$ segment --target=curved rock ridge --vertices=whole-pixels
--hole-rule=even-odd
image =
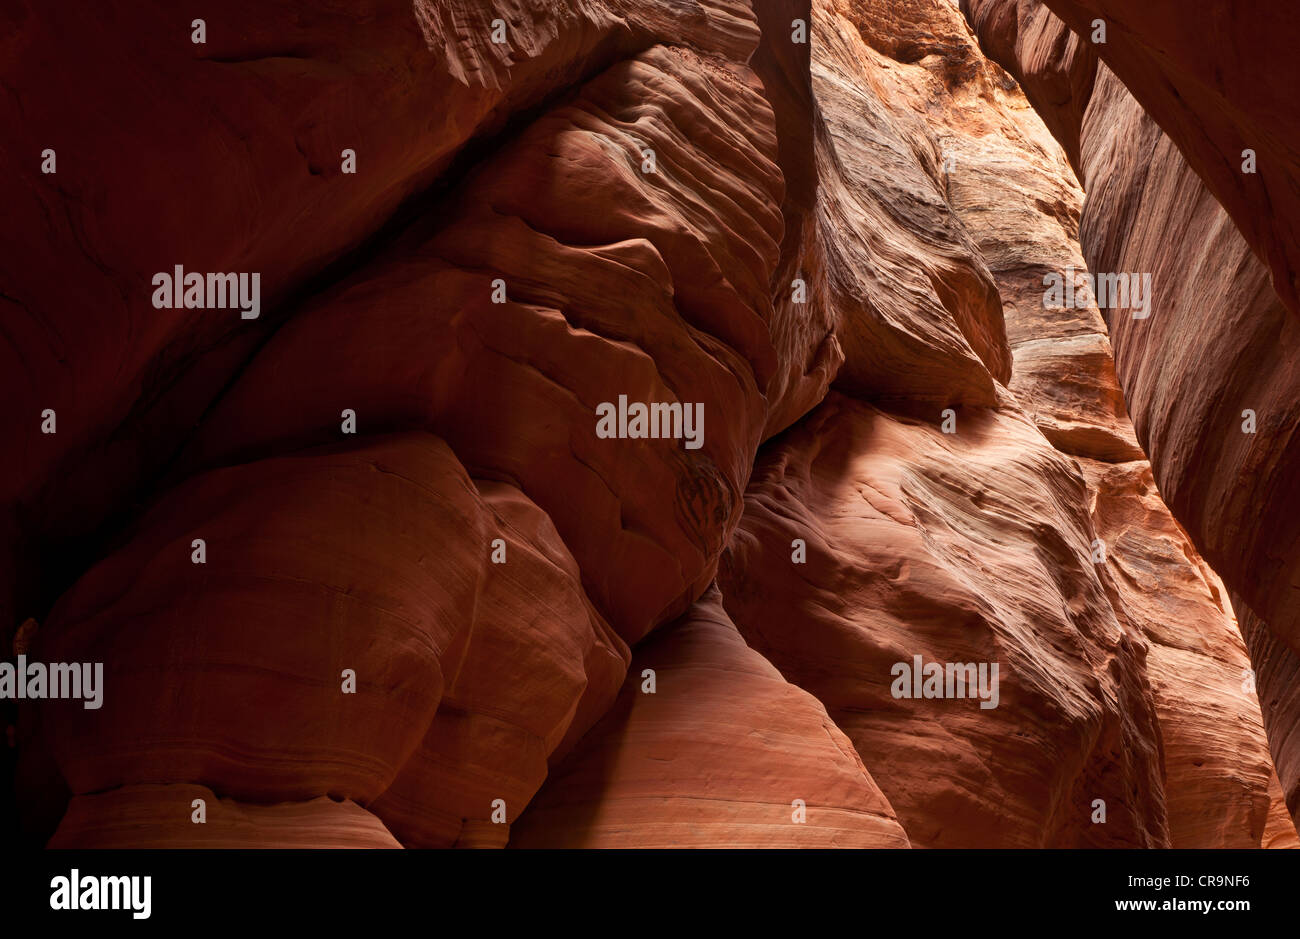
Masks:
[[[1148,462],[1105,464],[1088,459],[1081,464],[1095,494],[1092,507],[1094,529],[1106,546],[1107,564],[1117,596],[1115,607],[1148,640],[1147,675],[1153,690],[1164,746],[1165,787],[1172,847],[1264,847],[1272,838],[1282,847],[1291,820],[1278,827],[1275,815],[1281,801],[1264,727],[1251,664],[1221,581],[1199,556],[1158,495]]]
[[[341,282],[307,300],[237,375],[167,476],[165,491],[60,601],[39,632],[41,654],[103,658],[114,642],[109,684],[134,683],[133,700],[114,709],[111,732],[95,735],[99,715],[53,704],[27,723],[22,778],[29,791],[94,793],[144,785],[202,783],[224,798],[255,803],[337,796],[361,803],[406,845],[503,844],[509,831],[488,818],[498,800],[512,821],[556,761],[606,708],[626,669],[627,649],[586,595],[633,641],[692,601],[710,580],[762,433],[795,419],[822,396],[841,358],[833,335],[787,303],[774,313],[773,284],[817,246],[783,242],[784,221],[812,211],[808,191],[786,200],[782,166],[799,170],[801,154],[779,150],[764,86],[783,87],[786,124],[799,97],[798,63],[767,41],[761,76],[740,63],[754,44],[654,46],[610,67],[540,114],[459,181],[430,213]],[[597,437],[596,406],[625,394],[634,400],[697,403],[705,415],[698,451],[681,440],[609,441]],[[337,656],[355,658],[362,712],[345,718]],[[157,722],[149,708],[157,697],[203,701]],[[214,558],[193,565],[187,545],[200,526]],[[318,620],[330,626],[300,661],[297,646]],[[255,727],[255,712],[283,699],[281,719]],[[245,693],[253,699],[223,714],[213,703]]]
[[[1233,595],[1244,637],[1250,653],[1254,676],[1278,778],[1281,798],[1294,821],[1300,814],[1300,718],[1300,655],[1272,631],[1237,597]]]
[[[1070,268],[1085,269],[1077,238],[1082,194],[1059,148],[1011,78],[979,52],[966,25],[950,3],[937,1],[910,5],[848,5],[848,17],[861,39],[874,49],[895,50],[887,56],[857,54],[872,65],[858,82],[883,89],[882,100],[898,115],[924,113],[932,147],[918,155],[925,172],[932,176],[947,206],[967,234],[967,249],[989,270],[999,293],[1000,316],[1014,361],[1011,372],[998,375],[998,380],[1015,392],[1044,435],[1062,452],[1108,460],[1142,460],[1115,376],[1105,324],[1092,298],[1077,308],[1045,309],[1043,277]],[[935,46],[898,45],[896,18],[905,14],[909,22],[925,25]]]
[[[1300,211],[1300,107],[1289,90],[1300,83],[1300,69],[1292,52],[1293,39],[1300,27],[1300,14],[1291,5],[1210,0],[1190,10],[1168,0],[1132,4],[1119,0],[961,0],[961,5],[991,56],[1020,76],[1029,97],[1080,168],[1080,130],[1100,59],[1118,76],[1225,209],[1271,275],[1273,289],[1293,313],[1300,312],[1300,249],[1296,248]],[[1254,152],[1254,169],[1246,170],[1247,150]]]
[[[1024,94],[1053,136],[1059,141],[1077,174],[1082,172],[1081,127],[1095,78],[1098,60],[1096,46],[1068,28],[1039,0],[959,0],[959,8],[977,35],[981,46],[988,57],[1015,75]]]
[[[1076,131],[1081,141],[1082,182],[1089,193],[1079,236],[1092,271],[1150,273],[1153,292],[1150,317],[1107,316],[1117,371],[1139,438],[1150,457],[1162,497],[1236,597],[1233,604],[1244,625],[1256,617],[1293,656],[1300,647],[1300,609],[1292,598],[1300,583],[1300,533],[1291,521],[1300,507],[1300,438],[1293,431],[1300,423],[1300,343],[1296,318],[1272,289],[1268,272],[1182,152],[1104,64],[1095,64],[1088,98],[1061,111],[1085,116]],[[1263,662],[1287,657],[1257,630],[1250,643],[1257,672],[1264,716],[1283,789],[1294,816],[1300,808],[1300,773],[1290,733],[1300,716],[1290,685],[1269,685],[1282,673]],[[987,48],[1008,48],[1006,38],[990,33],[1004,17],[986,15],[975,20]],[[1040,77],[1015,57],[1004,61],[1031,89]],[[1051,27],[1059,36],[1069,29],[1053,17]]]
[[[1146,643],[1118,621],[1088,550],[1093,537],[1085,482],[1071,461],[1057,452],[1015,408],[962,412],[957,435],[833,394],[811,417],[763,450],[747,495],[746,512],[719,576],[728,609],[748,642],[793,682],[815,693],[858,750],[916,847],[1163,846],[1168,844],[1156,711],[1145,678]],[[999,664],[998,699],[923,699],[895,697],[896,665],[911,667],[916,655],[928,663]],[[807,563],[791,563],[796,538],[806,543]],[[1093,823],[1094,799],[1106,802],[1106,824]]]
[[[1009,385],[1042,432],[1057,449],[1075,456],[1088,480],[1095,532],[1101,541],[1116,590],[1111,599],[1119,619],[1143,634],[1152,645],[1147,667],[1166,750],[1165,783],[1173,847],[1258,847],[1271,799],[1267,781],[1272,770],[1249,664],[1221,583],[1200,558],[1155,492],[1150,470],[1129,423],[1111,355],[1106,326],[1093,295],[1077,308],[1049,309],[1044,301],[1044,277],[1086,270],[1077,241],[1082,194],[1038,115],[1027,109],[1020,91],[972,48],[968,34],[942,21],[933,32],[939,36],[965,35],[964,43],[946,38],[943,65],[930,64],[929,89],[911,68],[889,99],[905,101],[909,89],[926,89],[931,113],[942,106],[947,133],[942,139],[951,164],[945,180],[950,204],[969,229],[997,281],[1016,365]],[[1085,57],[1078,42],[1057,38],[1025,65],[1038,77],[1051,67],[1084,88],[1092,82],[1074,62]],[[1050,35],[1050,15],[1031,15],[1019,26],[1028,35]]]
[[[193,42],[192,17],[159,0],[85,11],[20,0],[4,12],[0,73],[9,92],[0,103],[0,122],[13,131],[0,155],[9,224],[0,233],[0,306],[7,341],[0,345],[0,390],[7,405],[0,428],[14,452],[0,470],[0,620],[19,622],[68,585],[67,554],[94,554],[98,544],[82,545],[127,503],[149,492],[159,471],[237,370],[297,304],[366,252],[395,214],[416,215],[422,193],[455,180],[461,166],[514,119],[619,61],[662,42],[688,41],[700,53],[742,63],[753,53],[760,34],[748,0],[516,0],[488,5],[460,0],[373,0],[321,9],[291,2],[272,11],[250,0],[231,0],[205,15],[205,43]],[[245,321],[238,311],[153,309],[151,277],[176,265],[190,272],[260,272],[259,318]],[[51,48],[79,64],[77,69],[50,69]],[[39,157],[47,147],[55,152],[57,174],[43,174]],[[43,410],[58,415],[58,434],[41,434]],[[503,43],[493,42],[494,18],[507,20]],[[344,172],[345,150],[355,155],[355,173]]]
[[[618,701],[549,780],[512,831],[511,847],[617,848],[746,847],[909,847],[907,836],[852,745],[815,698],[791,684],[739,636],[714,587],[689,612],[638,647]]]
[[[791,28],[801,20],[806,24],[811,22],[809,0],[766,0],[755,7],[763,37],[749,63],[763,85],[764,93],[774,112],[778,161],[785,184],[781,257],[770,284],[774,313],[768,329],[783,367],[768,385],[769,412],[764,439],[786,428],[820,401],[845,359],[836,331],[838,317],[828,301],[825,268],[825,248],[818,224],[820,189],[817,140],[822,122],[816,119],[817,107],[811,80],[811,43],[794,43]],[[803,281],[807,296],[796,302],[796,281]]]
[[[567,103],[539,117],[505,150],[481,164],[442,207],[377,261],[314,301],[268,343],[209,414],[184,462],[204,465],[337,438],[342,411],[351,409],[365,433],[419,425],[444,437],[475,476],[511,480],[551,516],[578,562],[592,600],[630,642],[682,611],[710,582],[723,539],[738,517],[745,480],[767,418],[766,386],[780,366],[770,336],[770,281],[779,259],[781,185],[770,109],[753,87],[754,76],[713,66],[688,49],[660,46],[602,73]],[[597,408],[624,397],[633,402],[673,402],[702,411],[698,449],[685,439],[611,440],[598,437]],[[648,151],[653,151],[657,171],[643,172]]]
[[[150,784],[198,782],[226,798],[253,803],[346,799],[370,809],[405,845],[451,846],[468,818],[489,821],[495,799],[517,812],[545,778],[548,757],[570,745],[612,703],[626,668],[628,650],[585,599],[575,565],[548,519],[521,492],[501,483],[471,481],[444,442],[426,434],[412,433],[309,451],[198,475],[160,499],[121,548],[89,571],[43,623],[32,652],[43,662],[105,662],[101,708],[87,711],[81,701],[43,701],[42,728],[63,778],[76,796]],[[107,803],[129,815],[146,809],[147,791]],[[489,546],[496,540],[507,563],[491,563]],[[202,538],[203,563],[195,563],[194,538]],[[126,831],[108,823],[97,838]]]
[[[1011,362],[996,285],[961,223],[955,218],[931,169],[937,144],[925,121],[908,109],[891,107],[873,79],[880,59],[863,43],[852,23],[827,2],[814,4],[818,38],[813,61],[813,87],[824,122],[818,126],[819,228],[825,252],[828,300],[839,315],[837,331],[846,359],[835,385],[849,393],[880,399],[927,400],[944,405],[991,405],[996,398],[995,382],[1009,379]]]

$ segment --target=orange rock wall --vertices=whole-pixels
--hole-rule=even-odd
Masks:
[[[1095,55],[1048,13],[1028,3],[933,0],[532,0],[489,6],[453,0],[374,0],[342,10],[256,9],[232,0],[205,15],[209,42],[191,43],[184,16],[146,4],[83,13],[19,3],[0,29],[13,222],[0,237],[2,429],[18,454],[0,472],[0,616],[15,657],[104,664],[102,708],[55,700],[9,707],[16,806],[27,839],[57,847],[1246,847],[1296,844],[1282,801],[1300,781],[1300,761],[1282,729],[1298,703],[1284,522],[1271,517],[1244,552],[1238,535],[1253,505],[1279,506],[1298,459],[1277,442],[1292,400],[1262,384],[1288,372],[1288,313],[1252,252],[1285,235],[1284,219],[1243,236],[1170,141]],[[1190,300],[1164,286],[1145,335],[1096,306],[1047,308],[1042,277],[1113,260],[1209,290],[1216,311],[1243,297],[1258,319],[1240,336],[1215,326],[1178,347],[1152,340]],[[150,276],[178,264],[191,271],[261,271],[261,313],[152,307]],[[620,398],[701,408],[699,440],[606,438],[598,409]],[[895,669],[917,658],[998,668],[986,698],[899,697]],[[1189,444],[1188,422],[1227,415],[1257,400],[1262,427],[1252,446]],[[1213,346],[1227,365],[1204,377],[1218,404],[1188,393],[1181,355]],[[42,78],[52,36],[97,79]],[[1151,144],[1159,180],[1096,128]],[[57,149],[59,172],[43,175],[31,154]],[[1235,263],[1210,269],[1210,247]]]

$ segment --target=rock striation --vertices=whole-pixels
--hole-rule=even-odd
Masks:
[[[1300,462],[1294,429],[1300,421],[1297,320],[1285,285],[1293,278],[1284,253],[1264,243],[1289,225],[1286,196],[1267,212],[1252,207],[1249,225],[1239,218],[1246,203],[1226,192],[1223,174],[1208,161],[1240,169],[1240,157],[1228,161],[1200,135],[1187,136],[1187,121],[1196,120],[1219,148],[1227,147],[1219,123],[1250,126],[1263,99],[1236,92],[1249,71],[1265,61],[1267,44],[1229,68],[1214,102],[1190,91],[1175,120],[1159,102],[1185,79],[1204,83],[1203,69],[1217,54],[1192,65],[1185,45],[1170,45],[1157,56],[1148,45],[1169,24],[1159,17],[1163,4],[1149,4],[1112,47],[1110,41],[1053,68],[1044,65],[1046,48],[1079,44],[1065,23],[1031,1],[972,0],[964,5],[985,46],[1023,81],[1031,97],[1049,101],[1065,140],[1079,140],[1080,180],[1089,194],[1080,226],[1080,242],[1092,271],[1149,273],[1153,292],[1149,318],[1107,314],[1117,372],[1140,441],[1149,455],[1161,496],[1230,590],[1249,642],[1274,757],[1280,767],[1297,761],[1290,733],[1300,715],[1284,663],[1300,649],[1300,611],[1293,598],[1300,581],[1300,534],[1293,523],[1300,491]],[[1237,173],[1233,186],[1270,186],[1287,171],[1274,162],[1270,178]],[[1295,814],[1300,774],[1283,771],[1282,786]],[[1156,80],[1154,72],[1165,67],[1194,69],[1174,82]],[[1231,31],[1255,29],[1254,17],[1234,17]],[[1058,96],[1065,86],[1075,89],[1070,100]],[[1130,81],[1122,84],[1111,63]]]
[[[855,749],[818,700],[794,684],[746,644],[726,614],[717,588],[712,588],[686,614],[639,646],[619,699],[548,782],[512,834],[511,846],[580,848],[835,847],[907,848],[909,839]]]
[[[1178,90],[1203,81],[1187,44],[1143,65],[1168,10],[1114,23],[1115,48],[1098,51],[1031,0],[532,0],[495,6],[452,0],[366,0],[341,11],[226,4],[192,36],[170,11],[112,3],[82,16],[25,2],[4,13],[0,40],[13,222],[0,237],[0,388],[16,456],[0,470],[0,619],[15,659],[103,663],[103,701],[25,700],[7,709],[16,811],[27,839],[54,847],[1294,847],[1300,701],[1293,580],[1294,357],[1286,201],[1243,235],[1235,227],[1260,194],[1210,179],[1202,143],[1256,127],[1260,111],[1237,101],[1245,67],[1169,126],[1167,90],[1124,86],[1160,73]],[[158,308],[151,278],[175,270],[259,273],[256,309]],[[1153,316],[1131,320],[1085,293],[1080,303],[1049,303],[1044,283],[1086,280],[1089,269],[1154,272]],[[1261,191],[1282,185],[1290,141],[1261,144]],[[45,79],[51,36],[87,70]],[[1253,436],[1234,431],[1244,408],[1258,416]],[[628,403],[657,416],[638,433]],[[32,159],[50,146],[57,173]]]

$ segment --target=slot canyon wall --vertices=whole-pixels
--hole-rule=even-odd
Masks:
[[[27,843],[57,847],[1298,847],[1300,658],[1295,242],[1296,114],[1246,95],[1259,63],[1207,81],[1202,49],[1169,40],[1179,13],[1163,1],[1132,22],[1095,0],[608,0],[372,0],[322,8],[225,0],[205,16],[203,41],[162,0],[77,11],[22,0],[0,16],[2,168],[12,220],[0,230],[0,372],[11,455],[0,470],[0,605],[9,662],[103,663],[102,700],[5,700],[5,825]],[[260,310],[158,307],[155,275],[175,270],[260,272]],[[1151,317],[1135,320],[1088,299],[1065,307],[1045,302],[1044,283],[1090,270],[1152,273]],[[620,400],[679,404],[698,437],[608,437],[597,416]],[[1290,123],[1260,139],[1258,184],[1223,172],[1222,156],[1270,119]],[[971,663],[972,687],[957,699],[925,693],[915,664]],[[1101,54],[1080,35],[1093,8],[1115,20]],[[78,70],[49,70],[53,36]]]
[[[1068,150],[1087,192],[1079,239],[1092,270],[1151,272],[1154,314],[1145,321],[1117,315],[1109,319],[1117,371],[1140,441],[1150,455],[1160,493],[1228,587],[1251,653],[1270,743],[1293,818],[1300,812],[1300,701],[1294,681],[1300,672],[1297,592],[1300,588],[1300,435],[1300,326],[1295,299],[1296,183],[1300,154],[1294,100],[1264,112],[1298,67],[1282,41],[1300,25],[1300,12],[1290,6],[1253,3],[1229,18],[1217,4],[1175,28],[1159,2],[1120,17],[1102,44],[1084,40],[1093,17],[1109,15],[1108,4],[967,0],[963,5],[990,54],[1014,72]],[[1259,425],[1254,433],[1242,433],[1248,410]],[[1229,56],[1229,48],[1250,48],[1251,56]],[[1257,172],[1247,172],[1247,150],[1253,151]],[[1132,76],[1127,89],[1117,76]]]

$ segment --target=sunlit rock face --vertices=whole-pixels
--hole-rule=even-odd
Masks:
[[[1223,208],[1269,272],[1273,289],[1293,314],[1300,314],[1300,131],[1300,104],[1293,90],[1300,85],[1300,64],[1294,54],[1294,39],[1300,29],[1300,11],[1291,4],[1254,4],[1245,9],[1221,0],[1189,8],[1172,0],[1131,5],[1119,0],[1046,0],[1046,5],[1081,35],[1092,37],[1099,20],[1107,25],[1104,44],[1095,44],[1098,54],[1166,133]],[[1250,171],[1244,171],[1247,159],[1253,160]]]
[[[871,54],[851,23],[820,3],[815,8],[818,37],[813,60],[813,89],[824,121],[817,136],[819,179],[819,228],[825,245],[827,298],[839,316],[838,331],[846,358],[835,385],[855,395],[925,401],[940,409],[949,405],[991,405],[996,398],[995,383],[1009,378],[1011,361],[996,286],[988,269],[944,197],[942,184],[933,171],[934,135],[920,116],[890,104],[889,94],[864,76],[872,74]]]
[[[1181,153],[1267,269],[1276,293],[1293,312],[1300,312],[1300,237],[1300,191],[1294,182],[1300,171],[1300,107],[1290,90],[1300,84],[1300,65],[1291,53],[1300,17],[1292,4],[1254,4],[1244,9],[1224,0],[1214,0],[1191,7],[1169,0],[1131,4],[1121,0],[961,0],[961,5],[991,56],[1020,76],[1029,97],[1079,167],[1081,125],[1095,78],[1098,58],[1108,66]],[[1250,172],[1245,169],[1249,149],[1255,158]]]
[[[1280,493],[1292,468],[1271,442],[1293,399],[1263,394],[1289,353],[1216,326],[1176,348],[1139,341],[1165,329],[1170,287],[1157,286],[1152,317],[1136,328],[1093,298],[1051,303],[1045,281],[1076,282],[1099,257],[1188,275],[1263,318],[1283,310],[1246,241],[1089,46],[1032,3],[966,5],[993,57],[1025,65],[1027,95],[988,57],[952,0],[531,0],[494,8],[455,0],[369,0],[346,11],[225,9],[206,20],[207,42],[157,34],[160,11],[109,4],[86,21],[31,3],[5,15],[5,113],[20,145],[0,153],[17,193],[0,263],[6,434],[19,444],[0,476],[0,619],[15,657],[103,664],[101,703],[26,700],[12,709],[17,809],[27,838],[56,847],[1290,847],[1298,841],[1282,801],[1300,777],[1300,753],[1278,728],[1298,708],[1295,653],[1267,612],[1285,615],[1285,592],[1247,579],[1246,563],[1283,564],[1285,544],[1232,556],[1258,494],[1229,489],[1230,473]],[[152,277],[175,270],[260,272],[256,309],[158,308]],[[1198,381],[1222,390],[1214,420],[1263,396],[1253,450],[1231,443],[1213,466],[1187,427],[1203,418]],[[1178,190],[1147,183],[1092,127],[1119,127],[1183,175],[1187,216],[1160,209]],[[41,48],[53,36],[84,56],[80,81],[48,84]],[[1227,274],[1189,248],[1193,232],[1237,260]],[[128,62],[107,39],[144,30],[151,42]],[[1223,374],[1191,374],[1190,353],[1225,355]],[[32,168],[47,140],[59,149],[57,175]],[[650,434],[634,408],[663,407]]]
[[[1251,651],[1271,746],[1292,813],[1299,810],[1300,770],[1293,731],[1300,713],[1287,662],[1300,648],[1300,533],[1294,523],[1300,495],[1300,332],[1287,284],[1293,281],[1293,186],[1266,210],[1258,200],[1278,187],[1279,174],[1294,179],[1294,149],[1285,134],[1260,133],[1259,160],[1272,159],[1270,175],[1242,173],[1242,155],[1224,150],[1268,108],[1283,128],[1295,102],[1273,109],[1254,92],[1250,72],[1273,58],[1266,53],[1277,32],[1251,54],[1223,65],[1217,53],[1191,63],[1186,44],[1152,46],[1179,18],[1163,3],[1148,4],[1068,65],[1044,66],[1047,48],[1079,45],[1066,24],[1031,0],[973,0],[965,5],[985,47],[1024,82],[1032,101],[1047,101],[1064,141],[1078,141],[1080,177],[1088,195],[1079,236],[1091,270],[1151,274],[1150,316],[1138,319],[1123,311],[1107,314],[1117,374],[1162,497],[1232,593]],[[1234,17],[1219,30],[1184,34],[1187,43],[1214,40],[1234,49],[1268,17]],[[1174,108],[1164,98],[1173,88],[1187,89],[1188,97]],[[1220,73],[1211,94],[1206,67]],[[1224,5],[1212,4],[1197,15],[1214,15]],[[1063,12],[1086,4],[1050,3]]]
[[[1093,845],[1145,847],[1169,844],[1160,772],[1160,737],[1145,667],[1146,643],[1118,619],[1090,554],[1087,486],[1069,459],[1054,449],[1015,407],[963,413],[957,435],[838,396],[824,403],[811,420],[766,449],[751,484],[744,520],[721,579],[729,610],[750,642],[794,681],[815,692],[861,754],[915,845],[928,847]],[[897,695],[896,665],[911,665],[916,655],[926,663],[998,663],[997,695],[917,700]],[[1105,826],[1089,821],[1095,798],[1112,806]],[[796,538],[807,543],[807,563],[790,563]]]

